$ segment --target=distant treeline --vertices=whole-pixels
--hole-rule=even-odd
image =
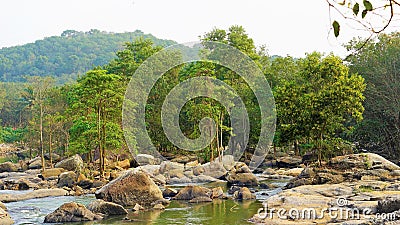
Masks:
[[[140,37],[147,39],[151,39],[156,45],[167,46],[175,43],[174,41],[158,39],[150,34],[145,34],[141,31],[137,30],[133,32],[119,33],[111,33],[93,29],[87,32],[81,32],[73,30],[66,30],[59,36],[53,36],[31,43],[19,46],[4,48],[0,49],[0,81],[7,82],[24,82],[26,76],[50,76],[55,77],[58,83],[63,83],[76,79],[77,75],[85,73],[89,69],[107,64],[111,60],[116,57],[115,53],[123,48],[124,42],[130,42]]]

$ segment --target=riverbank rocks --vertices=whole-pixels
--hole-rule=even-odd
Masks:
[[[148,175],[142,172],[133,170],[127,170],[124,174],[112,181],[107,184],[97,191],[96,191],[95,195],[97,199],[102,199],[109,202],[113,202],[119,204],[123,206],[134,206],[135,204],[139,204],[143,206],[149,206],[153,202],[157,200],[163,199],[162,193],[158,186],[154,182]]]
[[[69,171],[73,171],[78,172],[82,171],[84,164],[82,158],[77,154],[69,158],[63,160],[55,164],[55,168],[62,168]]]
[[[118,167],[122,168],[123,169],[129,169],[130,167],[130,160],[128,159],[126,159],[122,161],[119,161],[116,163]]]
[[[285,188],[292,188],[303,185],[330,184],[335,184],[345,182],[367,181],[371,180],[376,181],[388,181],[392,182],[400,180],[400,167],[393,163],[376,154],[370,153],[366,153],[362,154],[355,154],[340,156],[333,158],[325,165],[321,168],[317,167],[307,167],[294,179],[287,184]]]
[[[128,214],[128,211],[122,206],[118,204],[110,202],[107,202],[103,200],[100,199],[96,199],[98,200],[93,201],[87,205],[87,209],[88,209],[94,213],[108,215],[106,216],[119,215],[124,215]]]
[[[5,172],[17,172],[19,168],[20,167],[15,164],[11,162],[5,162],[0,164],[0,173]]]
[[[205,197],[210,198],[212,193],[213,192],[209,189],[204,187],[199,186],[195,186],[189,185],[179,191],[177,195],[172,199],[177,200],[191,200],[195,198],[201,197]]]
[[[86,221],[101,220],[102,218],[101,216],[94,213],[89,210],[83,205],[78,203],[72,202],[68,203],[66,203],[62,205],[57,209],[53,212],[49,214],[45,217],[44,223],[51,223],[72,222],[77,222]]]
[[[177,195],[178,191],[175,189],[171,188],[167,188],[163,190],[162,193],[164,198],[171,197],[173,197]]]

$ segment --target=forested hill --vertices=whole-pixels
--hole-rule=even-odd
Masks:
[[[25,81],[24,77],[29,76],[54,76],[59,83],[63,83],[74,78],[79,74],[82,74],[96,66],[107,64],[112,58],[116,57],[115,53],[123,48],[124,42],[129,42],[140,37],[151,39],[155,45],[167,46],[175,43],[174,41],[159,39],[150,34],[145,34],[141,31],[137,30],[135,32],[115,33],[110,33],[92,29],[87,32],[81,32],[73,30],[66,30],[59,36],[53,36],[24,45],[0,49],[0,81],[7,82],[21,82]]]

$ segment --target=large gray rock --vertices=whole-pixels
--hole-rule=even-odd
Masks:
[[[80,172],[83,168],[84,164],[82,158],[77,154],[69,158],[63,160],[59,162],[55,165],[55,168],[62,168],[66,170],[71,171]]]
[[[228,185],[247,186],[249,187],[258,185],[258,180],[256,176],[252,173],[229,173],[226,177],[227,182],[228,180]]]
[[[181,171],[183,174],[184,168],[184,164],[179,163],[175,162],[167,161],[163,161],[160,166],[160,173],[162,174],[169,173],[171,171]]]
[[[58,187],[67,187],[72,188],[76,181],[76,177],[77,177],[76,173],[72,171],[67,171],[69,172],[64,172],[60,174],[58,179],[57,186]]]
[[[241,200],[249,200],[254,199],[256,198],[254,194],[252,194],[250,190],[246,187],[241,187],[240,189],[234,192],[233,197],[234,199]]]
[[[142,166],[147,165],[152,165],[156,164],[156,158],[155,160],[154,156],[146,154],[140,154],[136,155],[135,159],[138,164]]]
[[[5,172],[17,172],[18,170],[18,166],[15,164],[11,162],[5,162],[0,164],[0,173]]]
[[[77,222],[86,221],[101,220],[102,218],[101,216],[94,213],[89,210],[83,205],[78,203],[72,202],[68,203],[66,203],[61,206],[53,212],[49,214],[45,217],[44,223],[51,223],[72,222]]]
[[[232,155],[223,155],[222,158],[222,163],[225,169],[229,171],[235,164],[234,156]],[[219,160],[218,158],[215,160]]]
[[[20,194],[1,194],[0,197],[0,201],[5,203],[12,202],[21,201],[30,199],[41,198],[49,197],[64,196],[68,194],[66,190],[58,188],[53,188],[55,189],[43,189],[35,190],[31,192],[28,192]]]
[[[189,185],[191,186],[187,186],[179,191],[178,194],[172,199],[179,200],[190,200],[199,197],[206,197],[210,198],[212,194],[212,190],[209,189],[204,187],[198,186],[193,186]]]
[[[41,161],[41,157],[37,157],[32,159],[28,162],[28,168],[31,169],[41,169],[42,167]]]
[[[213,161],[215,162],[211,162],[203,164],[202,166],[204,170],[204,175],[213,177],[218,179],[219,178],[224,177],[227,172],[228,171],[224,168],[223,164],[217,161]]]
[[[157,200],[163,199],[162,193],[158,186],[154,182],[147,174],[139,171],[132,170],[128,170],[122,175],[101,188],[95,194],[97,199],[102,199],[109,202],[113,202],[119,204],[123,206],[134,206],[135,204],[139,204],[143,206],[149,206],[153,202]]]
[[[107,202],[103,200],[99,199],[98,199],[94,201],[93,201],[87,205],[87,209],[95,213],[99,213],[110,216],[113,215],[124,215],[128,214],[128,211],[122,206],[118,204],[110,202]]]

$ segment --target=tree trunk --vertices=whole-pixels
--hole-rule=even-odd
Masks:
[[[53,168],[52,157],[52,134],[50,131],[49,136],[49,156],[50,164],[51,168]]]
[[[40,128],[40,145],[41,159],[42,171],[45,171],[45,163],[44,154],[43,137],[43,106],[44,105],[40,104],[40,126],[39,124]]]

